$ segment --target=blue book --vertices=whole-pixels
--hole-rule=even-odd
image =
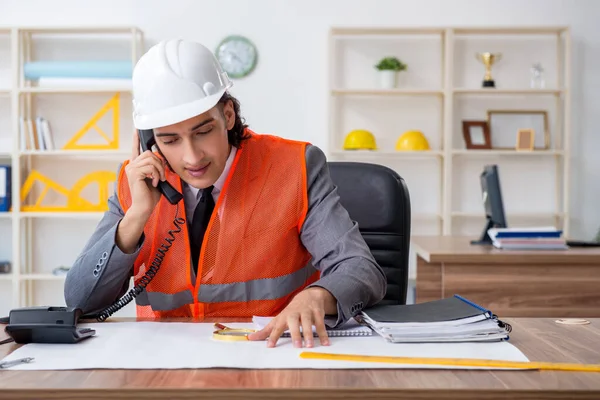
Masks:
[[[562,230],[558,230],[556,231],[509,231],[511,232],[505,231],[501,231],[497,232],[495,239],[520,238],[560,238],[562,234]]]
[[[6,212],[10,211],[11,207],[11,165],[0,165],[0,212]]]

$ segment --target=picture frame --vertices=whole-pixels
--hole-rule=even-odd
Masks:
[[[494,137],[493,148],[502,149],[515,149],[514,142],[516,134],[518,140],[519,131],[524,130],[532,130],[534,134],[534,142],[531,150],[538,149],[548,149],[550,146],[550,137],[548,119],[548,114],[546,110],[533,110],[526,109],[522,110],[487,110],[487,120],[490,130]]]
[[[462,120],[463,132],[466,148],[475,150],[484,149],[492,149],[491,134],[488,122],[484,120]]]
[[[532,129],[519,129],[517,133],[517,137],[515,149],[519,151],[525,150],[528,151],[533,151],[534,149],[535,135],[535,131]]]

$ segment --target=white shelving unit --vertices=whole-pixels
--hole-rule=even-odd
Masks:
[[[344,27],[331,29],[329,36],[329,159],[376,163],[392,167],[406,180],[411,193],[413,217],[412,234],[456,234],[479,235],[484,227],[484,213],[478,176],[486,164],[498,164],[507,222],[510,226],[555,224],[569,234],[570,79],[570,32],[568,27],[539,27],[485,28],[453,27],[415,28]],[[467,150],[463,136],[462,120],[487,120],[487,110],[546,110],[549,117],[550,145],[548,149],[528,151],[494,148],[487,150]],[[396,56],[409,67],[398,74],[399,81],[394,89],[379,87],[376,65],[380,59],[388,56]],[[421,130],[428,140],[431,151],[395,152],[395,142],[406,130]],[[366,129],[373,133],[377,142],[378,150],[343,150],[344,137],[353,129]],[[500,52],[504,57],[491,68],[497,88],[481,88],[485,67],[475,58],[475,52]],[[544,68],[545,86],[539,89],[530,87],[530,68],[534,62],[541,62]],[[492,145],[496,138],[516,144],[516,131],[511,138],[498,138],[492,129]]]
[[[0,213],[0,234],[7,231],[13,234],[0,240],[0,260],[8,260],[12,263],[11,274],[0,274],[0,315],[4,315],[12,308],[36,305],[64,305],[63,290],[64,276],[51,274],[55,267],[72,264],[104,212],[42,212],[21,210],[21,188],[33,168],[68,189],[87,173],[101,169],[116,172],[120,163],[130,156],[132,127],[131,118],[131,88],[124,79],[124,85],[60,86],[56,87],[38,86],[37,81],[25,79],[24,66],[27,62],[39,60],[128,60],[134,65],[144,51],[144,36],[138,27],[108,27],[17,27],[0,28],[0,55],[8,55],[9,64],[0,64],[0,103],[6,96],[8,108],[0,107],[0,123],[8,121],[8,129],[0,124],[0,139],[9,138],[12,148],[0,148],[0,164],[9,163],[12,168],[12,212]],[[66,150],[62,147],[116,93],[120,94],[119,115],[119,148],[115,150]],[[41,115],[50,122],[55,150],[22,149],[20,117],[31,118]],[[79,194],[91,201],[98,201],[98,187],[87,187]],[[46,198],[51,205],[63,205],[65,198],[49,192]],[[98,124],[106,123],[110,127],[113,116],[109,111]],[[40,194],[43,184],[33,189],[36,195]],[[10,247],[1,245],[7,241],[11,243]]]

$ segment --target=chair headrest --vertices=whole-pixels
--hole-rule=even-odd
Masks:
[[[358,222],[361,232],[383,232],[402,234],[406,233],[406,223],[410,223],[410,199],[408,190],[404,181],[394,170],[385,166],[375,164],[355,162],[328,162],[329,169],[332,180],[337,189],[342,204],[348,211],[352,219]]]

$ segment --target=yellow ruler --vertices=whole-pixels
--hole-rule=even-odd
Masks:
[[[584,364],[562,363],[538,362],[517,362],[494,360],[481,359],[435,358],[402,357],[384,356],[372,356],[345,354],[324,353],[314,352],[301,352],[299,358],[310,359],[361,362],[405,364],[474,367],[484,367],[514,369],[527,369],[588,372],[600,372],[600,364]]]

